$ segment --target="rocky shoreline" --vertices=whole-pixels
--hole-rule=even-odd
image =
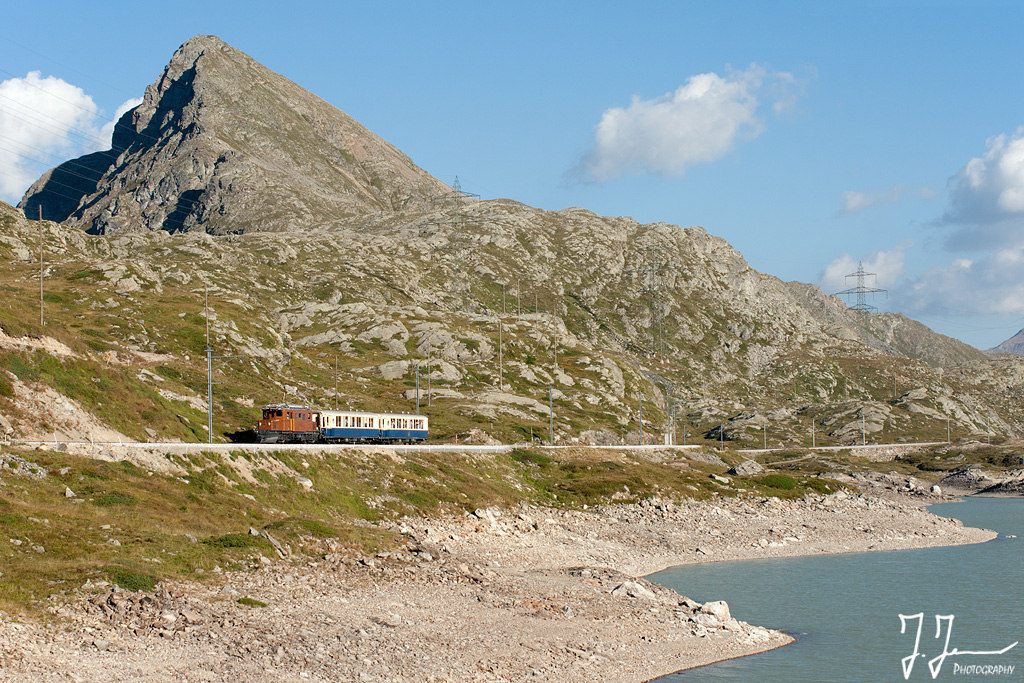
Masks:
[[[253,557],[254,571],[222,573],[204,583],[166,583],[153,593],[127,592],[112,586],[87,584],[71,602],[53,605],[54,620],[21,622],[5,617],[0,623],[0,680],[5,681],[357,681],[644,681],[679,670],[779,647],[793,641],[788,635],[745,623],[720,600],[701,604],[640,577],[670,566],[724,560],[897,549],[985,542],[996,534],[933,515],[911,502],[844,493],[808,496],[801,500],[737,499],[676,503],[653,500],[577,512],[526,506],[430,519],[400,519],[393,528],[405,537],[405,548],[371,557],[351,557],[337,547],[326,547],[323,561],[298,564],[292,559]]]

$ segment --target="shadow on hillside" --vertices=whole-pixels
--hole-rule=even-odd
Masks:
[[[250,428],[244,430],[240,430],[230,433],[224,435],[233,443],[256,443],[256,433],[254,429]]]

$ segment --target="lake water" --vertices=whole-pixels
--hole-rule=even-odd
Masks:
[[[970,498],[960,503],[937,504],[928,508],[939,515],[958,518],[966,525],[997,530],[1000,537],[988,543],[957,547],[715,563],[669,569],[647,577],[697,601],[726,599],[735,618],[784,631],[799,639],[794,644],[770,652],[658,678],[663,683],[725,682],[790,683],[920,681],[1024,681],[1024,499]],[[934,679],[928,664],[946,650],[999,651],[1017,640],[1020,644],[1003,654],[949,656],[940,662]],[[901,660],[914,652],[919,618],[908,618],[902,635],[900,615],[924,614],[918,648],[919,655],[905,679]],[[954,615],[949,646],[944,648],[949,621],[942,621],[941,637],[936,638],[936,615]],[[1011,674],[1002,669],[968,669],[977,666],[1014,668]]]

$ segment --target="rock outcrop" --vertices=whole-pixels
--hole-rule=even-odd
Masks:
[[[988,353],[996,354],[1001,353],[1009,353],[1019,355],[1024,355],[1024,329],[994,348],[988,350]]]
[[[123,115],[114,128],[112,149],[71,160],[46,173],[27,192],[20,205],[33,218],[41,205],[44,218],[102,234],[158,230],[173,232],[200,230],[215,234],[310,228],[353,215],[427,207],[450,189],[411,162],[404,154],[334,107],[213,36],[195,36],[179,48],[157,81],[148,87],[142,104]]]

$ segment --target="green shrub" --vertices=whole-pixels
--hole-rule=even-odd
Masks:
[[[260,537],[245,533],[233,533],[217,537],[213,537],[203,540],[202,543],[211,547],[220,548],[244,548],[257,547],[262,548],[270,546],[269,542]]]
[[[799,483],[791,477],[785,475],[773,474],[764,477],[759,481],[762,485],[787,491],[796,489]]]
[[[155,368],[155,373],[167,379],[176,380],[180,380],[182,375],[177,369],[167,366],[159,366]]]
[[[125,590],[136,591],[151,591],[155,589],[156,580],[153,576],[143,573],[135,571],[125,567],[114,567],[109,570],[109,574],[111,581]]]
[[[247,597],[242,597],[237,600],[237,603],[245,606],[252,607],[267,607],[267,603],[265,603],[255,599]]]
[[[73,281],[88,278],[95,278],[103,275],[102,271],[94,269],[84,269],[86,270],[81,270],[68,277],[68,280]]]
[[[112,491],[98,498],[93,502],[96,506],[132,505],[138,502],[136,497],[130,494],[117,491]]]
[[[540,466],[545,466],[551,463],[552,459],[542,454],[523,449],[514,449],[510,454],[511,459],[524,464],[534,464]]]
[[[5,376],[0,375],[0,396],[8,398],[14,398],[14,392],[12,387],[6,380]]]
[[[338,532],[327,524],[313,519],[286,519],[266,525],[268,530],[278,531],[293,536],[303,535],[304,534],[319,538],[334,538],[338,536]]]
[[[846,487],[843,484],[835,480],[826,478],[813,478],[808,480],[806,487],[818,493],[825,494],[829,494],[842,489]]]

